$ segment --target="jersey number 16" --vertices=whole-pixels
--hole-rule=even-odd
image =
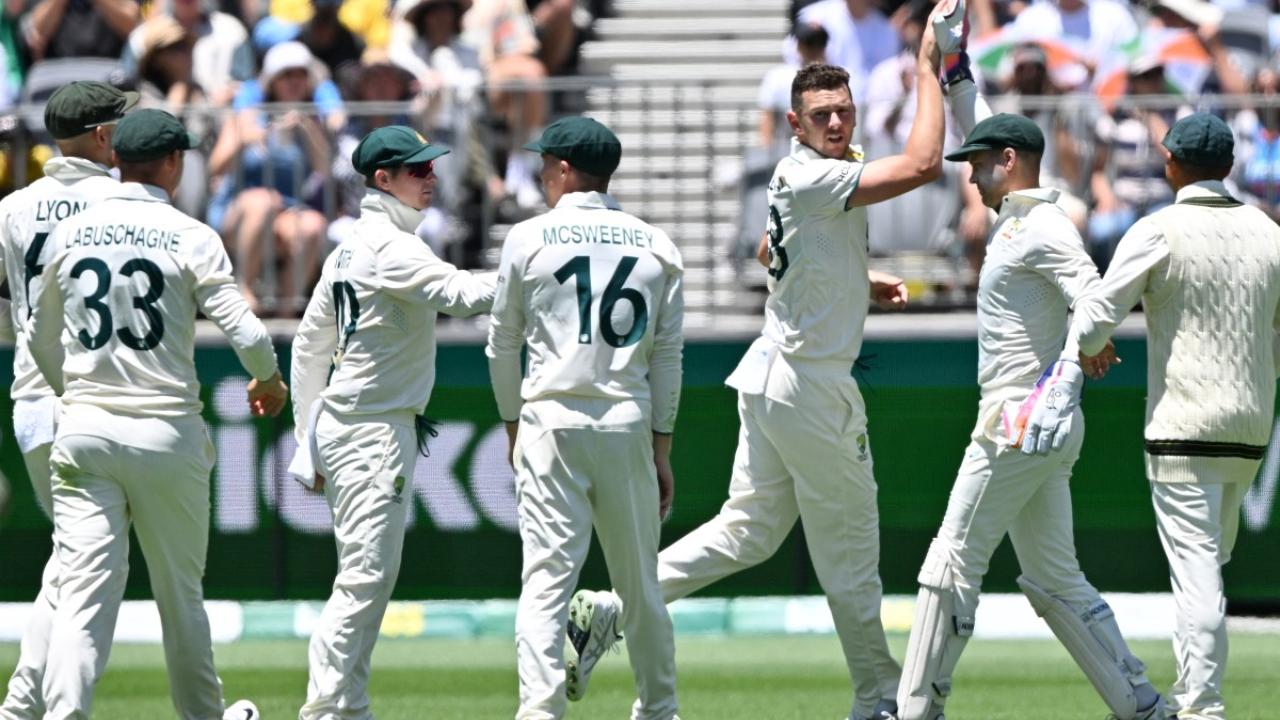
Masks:
[[[642,338],[647,327],[648,313],[646,300],[639,290],[622,287],[639,259],[633,256],[628,256],[621,259],[602,295],[599,311],[599,321],[600,333],[605,342],[612,347],[621,348],[635,344]],[[572,278],[576,279],[576,292],[579,314],[578,340],[581,345],[592,343],[591,326],[591,307],[593,299],[590,260],[590,256],[576,256],[554,273],[555,279],[562,285]],[[613,311],[616,304],[624,300],[633,305],[633,323],[625,335],[618,333],[613,324]]]

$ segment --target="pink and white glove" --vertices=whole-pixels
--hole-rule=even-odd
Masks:
[[[1049,367],[1041,376],[1032,392],[1020,407],[1014,426],[1013,447],[1020,447],[1023,453],[1046,455],[1052,450],[1058,450],[1063,447],[1072,430],[1072,419],[1079,402],[1085,376],[1078,362],[1067,360],[1059,360]]]
[[[937,45],[942,58],[942,70],[940,80],[945,88],[964,79],[973,80],[967,48],[970,25],[967,13],[967,0],[943,0],[938,10],[932,15],[931,20]]]

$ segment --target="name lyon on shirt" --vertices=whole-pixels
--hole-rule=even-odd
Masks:
[[[36,221],[40,222],[55,221],[60,221],[85,209],[87,202],[82,200],[75,201],[65,200],[47,200],[39,202],[36,209]]]
[[[78,229],[74,237],[67,241],[67,248],[131,244],[144,246],[150,249],[160,248],[172,253],[180,249],[180,233],[135,225],[116,224],[118,225],[89,226]]]
[[[561,225],[544,228],[543,233],[544,245],[563,244],[572,243],[576,244],[587,243],[629,245],[652,248],[652,234],[641,230],[608,225],[575,225]]]

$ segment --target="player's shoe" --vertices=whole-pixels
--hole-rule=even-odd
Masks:
[[[255,704],[251,701],[242,699],[227,708],[223,715],[223,720],[261,720],[261,715]]]
[[[603,655],[614,646],[622,637],[617,628],[620,617],[621,602],[614,593],[607,591],[598,592],[582,590],[574,594],[570,603],[567,629],[568,641],[567,647],[572,650],[572,657],[566,661],[566,693],[569,700],[577,701],[585,696],[590,675]]]
[[[852,710],[847,720],[897,720],[897,713],[898,707],[896,701],[892,699],[881,699],[874,708],[870,716],[863,716]]]

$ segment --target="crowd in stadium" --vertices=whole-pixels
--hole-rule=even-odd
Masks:
[[[356,142],[371,128],[390,123],[410,124],[454,151],[437,163],[441,190],[421,232],[438,250],[453,243],[466,247],[467,219],[483,200],[510,204],[513,214],[542,204],[531,158],[514,151],[547,122],[549,100],[545,92],[503,90],[501,86],[571,72],[581,34],[590,25],[592,6],[568,0],[266,0],[156,0],[145,7],[133,0],[16,0],[5,5],[0,30],[6,72],[0,73],[0,107],[38,102],[70,79],[101,79],[140,90],[143,107],[161,107],[177,114],[204,140],[203,148],[190,152],[177,206],[219,230],[237,264],[237,275],[256,310],[286,316],[299,314],[326,250],[341,239],[365,190],[349,159]],[[24,178],[34,179],[52,144],[37,133]],[[475,122],[480,112],[498,118],[500,139],[478,135],[496,124]],[[389,112],[345,111],[350,103],[386,103]],[[478,250],[453,255],[461,265],[479,265]],[[264,104],[297,104],[283,112],[262,113]],[[13,168],[5,168],[9,189],[15,184]],[[260,281],[269,262],[272,285]],[[258,298],[264,285],[275,297]]]
[[[38,102],[69,79],[102,79],[141,90],[145,105],[173,110],[205,140],[191,155],[177,205],[221,232],[256,310],[296,317],[325,252],[345,236],[363,189],[348,160],[356,140],[373,127],[391,122],[410,124],[453,151],[437,165],[441,189],[419,232],[442,256],[463,267],[484,266],[485,223],[527,217],[543,205],[529,156],[515,149],[558,115],[581,111],[580,96],[527,89],[546,77],[575,74],[578,46],[589,36],[594,18],[609,13],[609,0],[150,0],[6,0],[0,22],[0,110]],[[1048,137],[1044,183],[1057,188],[1103,271],[1117,240],[1136,218],[1172,201],[1156,144],[1172,121],[1196,108],[1218,112],[1232,121],[1239,149],[1233,179],[1241,195],[1275,216],[1280,208],[1280,106],[1252,106],[1247,97],[1274,96],[1280,84],[1270,48],[1280,46],[1280,15],[1275,4],[1250,0],[1037,0],[976,0],[973,9],[974,60],[986,94],[1000,111],[1024,112],[1034,118]],[[786,150],[790,81],[800,64],[823,61],[847,68],[859,114],[858,137],[871,158],[900,151],[914,111],[912,59],[930,0],[792,0],[792,32],[780,47],[780,65],[761,80],[758,173],[745,173],[743,217],[756,218],[768,172]],[[877,209],[873,240],[907,252],[913,237],[936,253],[940,231],[951,253],[961,247],[976,270],[991,220],[958,165],[939,186]],[[36,177],[53,147],[28,122],[0,124],[27,156],[25,164],[5,154],[4,190]],[[742,226],[743,247],[751,253],[760,230],[753,219]],[[1205,108],[1201,95],[1240,97]],[[955,213],[918,212],[938,207],[941,194]]]
[[[1229,119],[1238,138],[1233,180],[1239,196],[1280,218],[1280,107],[1261,96],[1275,97],[1280,84],[1272,51],[1280,48],[1280,4],[1250,0],[1158,0],[1147,2],[1116,0],[973,0],[971,54],[994,110],[1032,116],[1047,137],[1043,184],[1061,190],[1064,204],[1089,244],[1098,269],[1104,272],[1116,243],[1135,220],[1173,201],[1158,144],[1173,121],[1195,109],[1213,112]],[[764,78],[760,90],[760,145],[774,147],[773,164],[783,151],[790,130],[783,115],[790,102],[789,84],[799,63],[826,62],[849,69],[863,145],[871,158],[900,151],[911,125],[914,104],[914,56],[931,3],[923,0],[886,8],[871,0],[794,2],[794,32],[785,50],[786,62]],[[989,228],[989,214],[964,176],[948,186],[961,192],[958,233],[976,271]],[[932,214],[907,211],[892,214],[891,224],[928,223]],[[918,208],[937,207],[937,199],[923,192],[898,201]],[[1220,96],[1215,102],[1201,102],[1200,96]],[[948,145],[959,145],[953,131]]]

